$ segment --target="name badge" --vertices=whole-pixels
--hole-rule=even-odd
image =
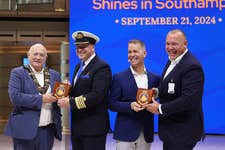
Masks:
[[[170,94],[174,94],[175,92],[175,83],[168,83],[168,93]]]

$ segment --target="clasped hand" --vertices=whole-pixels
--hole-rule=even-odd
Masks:
[[[143,107],[148,111],[154,114],[159,114],[159,107],[160,103],[158,102],[153,98],[152,99],[152,103],[141,106]]]
[[[69,102],[69,97],[65,97],[57,100],[59,101],[57,103],[59,107],[68,108],[69,108],[70,103]]]
[[[57,98],[53,96],[53,95],[49,93],[46,93],[42,95],[42,99],[43,103],[50,103],[58,101],[57,100]]]
[[[158,112],[159,108],[159,104],[153,97],[152,102],[153,103],[141,105],[136,102],[136,101],[131,103],[131,109],[135,111],[136,112],[138,112],[145,109],[150,112],[154,114],[159,114],[159,110]]]
[[[69,97],[66,97],[58,99],[54,96],[52,94],[46,93],[47,94],[43,94],[42,99],[43,99],[43,103],[50,103],[58,101],[57,102],[58,106],[61,107],[68,108],[69,106]]]

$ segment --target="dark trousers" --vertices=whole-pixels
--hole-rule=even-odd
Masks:
[[[53,145],[54,141],[54,129],[53,125],[49,125],[44,127],[39,127],[37,133],[36,137],[34,139],[30,140],[26,140],[13,138],[13,144],[14,150],[52,150]]]
[[[183,143],[175,144],[167,143],[163,143],[163,150],[193,150],[194,146],[195,148],[196,142],[191,142],[193,143]]]
[[[71,141],[73,150],[105,150],[106,138],[106,134],[102,135],[90,136],[82,136],[84,135],[79,136],[75,136],[71,135]]]

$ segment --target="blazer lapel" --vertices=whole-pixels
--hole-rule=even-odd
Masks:
[[[75,87],[74,86],[74,81],[79,68],[80,64],[81,63],[77,64],[74,70],[72,81],[72,87],[71,88]]]
[[[52,74],[49,70],[50,76],[50,85],[52,91],[54,86],[54,81],[52,77]]]
[[[170,64],[170,61],[168,59],[166,66],[164,68],[161,78],[163,80],[165,74]]]
[[[82,72],[81,75],[84,75],[88,73],[92,67],[96,62],[98,58],[96,55],[85,68]]]
[[[25,71],[27,76],[30,81],[29,81],[24,84],[29,83],[29,87],[32,89],[34,89],[36,93],[39,93],[38,89],[35,84],[33,79],[32,78],[29,74],[28,70],[26,69],[23,70]],[[31,86],[33,87],[30,87]]]
[[[164,69],[164,74],[163,73],[162,79],[165,80],[168,78],[170,79],[172,75],[173,77],[175,71],[176,73],[176,70],[179,70],[183,62],[189,54],[189,52],[187,52],[179,62],[177,65],[176,63],[176,65],[171,72],[167,75],[165,79],[163,79],[163,77],[165,73],[170,64],[170,61],[168,62],[165,70]]]
[[[148,71],[147,71],[148,85],[148,89],[151,89],[153,84],[153,81],[151,73]]]
[[[98,60],[98,56],[96,55],[85,68],[81,73],[80,76],[84,75],[88,73],[92,67],[96,62]],[[73,85],[72,88],[76,86],[77,82],[81,79],[79,78],[77,79],[75,85],[74,82],[75,78],[79,68],[80,64],[78,64],[75,69],[73,77],[73,82],[72,80]]]
[[[131,87],[135,87],[136,90],[138,88],[133,74],[132,73],[131,69],[129,68],[127,71],[128,77],[128,82],[129,80],[128,84],[130,81]]]

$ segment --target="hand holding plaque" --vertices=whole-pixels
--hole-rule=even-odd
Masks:
[[[70,87],[70,85],[66,83],[56,82],[55,82],[53,90],[53,96],[54,96],[59,99],[65,97],[67,97],[69,93]]]
[[[136,99],[137,103],[141,105],[142,106],[148,104],[152,102],[152,98],[154,93],[154,90],[152,89],[145,89],[139,88],[137,92]]]

